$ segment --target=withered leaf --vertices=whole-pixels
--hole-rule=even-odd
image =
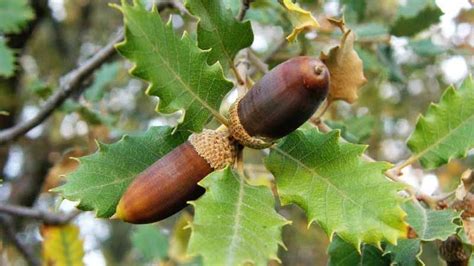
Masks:
[[[358,89],[364,85],[367,81],[363,72],[363,63],[354,48],[355,34],[350,29],[346,29],[343,20],[331,20],[329,21],[342,29],[343,35],[341,39],[340,45],[331,49],[328,55],[321,53],[320,58],[327,66],[330,72],[331,77],[328,101],[331,102],[338,100],[342,100],[352,104],[358,98],[357,93]]]

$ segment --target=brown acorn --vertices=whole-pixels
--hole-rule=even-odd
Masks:
[[[257,148],[269,147],[275,139],[285,136],[303,124],[315,111],[327,95],[329,86],[329,72],[325,65],[318,59],[311,57],[298,57],[280,64],[267,74],[242,98],[237,101],[230,110],[230,125],[229,130],[219,131],[205,130],[199,134],[193,134],[188,141],[179,146],[138,175],[126,190],[117,207],[115,217],[131,223],[149,223],[163,219],[177,212],[186,206],[187,201],[196,199],[204,193],[204,189],[196,184],[203,178],[213,171],[224,167],[232,163],[236,152],[234,144],[234,139],[246,146]]]
[[[196,199],[203,194],[205,190],[197,184],[202,179],[216,169],[222,168],[232,163],[235,156],[235,149],[227,131],[219,131],[205,130],[201,133],[191,135],[190,139],[173,150],[138,175],[124,193],[117,206],[114,217],[132,223],[149,223],[164,219],[183,209],[188,201]]]
[[[446,262],[448,266],[467,266],[469,261],[470,254],[467,254],[460,239],[455,235],[448,237],[444,242],[443,240],[439,248],[439,252],[441,256]]]
[[[306,56],[301,56],[289,60],[282,63],[263,76],[244,97],[239,100],[231,107],[230,114],[231,125],[230,129],[231,133],[242,145],[257,148],[269,147],[272,141],[287,135],[299,127],[310,118],[328,94],[329,84],[329,72],[326,66],[317,58]]]

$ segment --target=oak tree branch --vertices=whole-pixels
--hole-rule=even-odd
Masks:
[[[75,91],[81,88],[82,83],[98,68],[108,59],[115,54],[115,44],[123,39],[123,32],[120,30],[116,37],[108,44],[100,50],[91,58],[61,78],[59,88],[45,103],[36,116],[29,120],[20,123],[10,128],[0,131],[0,144],[3,144],[12,141],[26,133],[30,130],[43,122],[47,118]]]
[[[69,222],[79,214],[78,212],[74,212],[67,214],[54,213],[42,210],[34,209],[26,207],[8,204],[0,204],[0,212],[14,216],[16,216],[33,219],[41,220],[44,224],[53,225],[58,225],[65,224]]]

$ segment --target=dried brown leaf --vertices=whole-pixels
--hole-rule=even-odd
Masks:
[[[471,189],[473,185],[474,181],[474,174],[472,170],[468,168],[461,176],[461,181],[457,188],[455,192],[456,199],[461,200],[463,200]]]
[[[338,27],[343,31],[343,35],[341,39],[340,45],[331,49],[328,55],[321,53],[320,57],[329,69],[331,77],[328,101],[331,102],[338,100],[342,100],[352,104],[358,98],[357,93],[358,89],[364,85],[367,81],[363,72],[363,63],[354,48],[355,34],[349,29],[345,27],[344,19],[328,19],[331,23]]]

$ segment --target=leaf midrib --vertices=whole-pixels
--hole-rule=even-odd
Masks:
[[[242,214],[242,210],[243,198],[245,193],[244,189],[243,178],[238,178],[239,180],[239,191],[234,218],[235,223],[234,224],[232,230],[233,231],[230,245],[227,254],[228,254],[227,259],[227,264],[225,265],[232,265],[234,264],[235,256],[235,249],[237,248],[237,244],[238,236],[240,225],[240,219]],[[233,175],[232,174],[233,178],[237,178]]]
[[[216,27],[213,19],[209,19],[212,30],[212,31],[216,32],[218,38],[218,43],[225,55],[225,56],[230,65],[232,61],[232,59],[227,50],[223,42],[223,39],[218,28],[219,27]],[[209,15],[209,13],[206,8],[203,8],[206,16],[210,18],[212,18],[213,17]],[[206,30],[202,27],[199,27],[203,30]]]
[[[333,187],[342,197],[347,199],[363,210],[365,209],[368,213],[374,213],[370,210],[372,209],[364,208],[364,206],[359,203],[355,201],[350,197],[341,191],[336,185],[332,183],[326,178],[322,176],[315,171],[311,168],[289,154],[277,147],[272,147],[272,149],[274,149],[278,152],[279,152],[286,157],[295,162],[299,165],[305,169],[306,169],[315,176],[319,178],[324,181],[327,185]],[[382,223],[391,228],[394,228],[388,224],[383,220],[379,219],[377,222]],[[379,216],[375,215],[373,216],[377,217]]]
[[[468,118],[463,121],[457,126],[451,130],[448,130],[448,132],[446,135],[439,139],[435,142],[433,144],[429,145],[421,151],[422,152],[417,153],[415,157],[418,159],[424,156],[426,153],[435,148],[435,146],[439,146],[442,143],[444,143],[444,140],[455,133],[456,132],[468,122],[474,118],[474,113],[472,113]],[[424,138],[425,136],[425,132],[423,129],[423,134],[420,136]],[[425,116],[425,120],[426,122],[426,118]]]
[[[161,60],[168,70],[172,73],[182,86],[187,91],[196,99],[207,109],[208,109],[215,118],[219,120],[220,114],[210,106],[208,105],[206,101],[202,99],[196,94],[194,92],[190,86],[182,80],[180,74],[179,76],[174,70],[164,58],[158,51],[159,51],[158,47],[152,42],[142,27],[140,27],[142,26],[138,27],[142,34],[148,42],[152,45],[154,54],[156,54]],[[163,25],[163,30],[165,37],[166,35],[167,25]],[[137,25],[142,25],[139,23],[137,23]],[[206,62],[205,64],[207,66],[208,66]]]

